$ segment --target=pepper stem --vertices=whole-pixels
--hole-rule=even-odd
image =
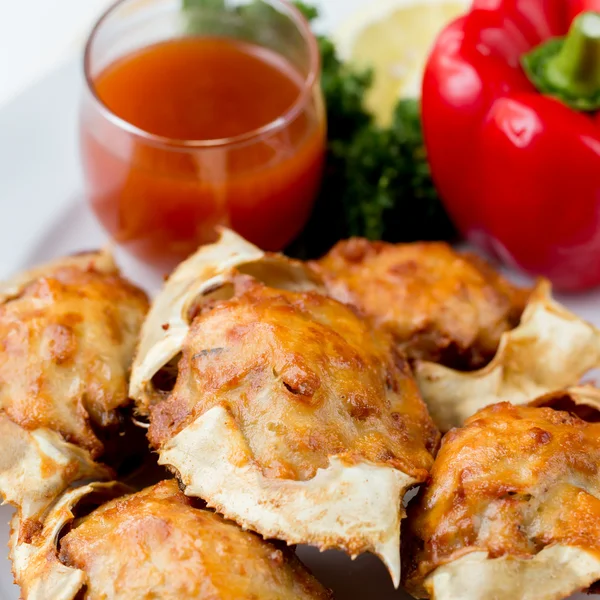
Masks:
[[[568,90],[571,94],[581,96],[593,96],[600,91],[600,13],[592,12],[586,12],[579,15],[573,22],[559,53],[548,61],[546,65],[546,75],[550,83],[560,89]]]
[[[523,65],[530,79],[540,91],[556,97],[575,109],[592,111],[600,109],[600,12],[589,11],[580,14],[574,19],[567,35],[563,38],[556,38],[542,44],[522,58]]]

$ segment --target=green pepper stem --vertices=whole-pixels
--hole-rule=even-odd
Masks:
[[[559,52],[548,60],[545,67],[545,74],[548,82],[558,90],[562,90],[572,96],[589,97],[600,93],[600,13],[589,11],[578,15],[574,20]]]

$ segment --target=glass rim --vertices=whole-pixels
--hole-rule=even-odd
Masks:
[[[230,147],[260,138],[283,129],[299,115],[310,100],[314,86],[319,82],[321,63],[317,40],[310,28],[309,23],[299,9],[288,0],[266,0],[269,4],[282,7],[298,29],[308,49],[309,55],[309,71],[303,78],[302,88],[297,98],[283,113],[264,125],[234,136],[214,139],[182,139],[154,134],[133,124],[115,113],[98,96],[91,74],[91,55],[93,43],[106,20],[122,5],[132,0],[115,0],[100,16],[95,22],[86,41],[83,57],[83,66],[85,85],[97,109],[111,123],[127,133],[153,145],[181,149]]]

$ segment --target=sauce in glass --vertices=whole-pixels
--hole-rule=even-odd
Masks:
[[[298,234],[307,219],[320,182],[324,151],[325,128],[321,98],[305,89],[305,80],[292,64],[274,51],[230,38],[178,38],[143,48],[112,63],[92,79],[96,97],[119,123],[82,118],[82,147],[88,194],[94,210],[114,238],[137,255],[162,267],[170,267],[196,249],[198,245],[216,239],[215,225],[227,225],[266,250],[280,250]]]

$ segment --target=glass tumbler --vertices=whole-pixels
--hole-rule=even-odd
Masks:
[[[162,270],[168,270],[202,244],[216,240],[219,226],[231,227],[252,242],[267,250],[279,251],[299,233],[308,218],[320,184],[325,148],[325,114],[320,85],[319,49],[306,21],[293,5],[281,0],[122,0],[113,5],[98,21],[87,42],[84,60],[86,85],[80,111],[80,140],[87,199],[99,220],[115,241],[131,253]],[[225,38],[262,48],[280,57],[298,80],[298,97],[285,111],[260,127],[220,139],[176,139],[155,134],[135,124],[135,118],[125,119],[103,101],[97,89],[98,78],[109,68],[152,45],[194,37]],[[147,97],[144,102],[159,102],[159,97]],[[263,95],[275,92],[265,88]],[[189,77],[202,76],[191,71]],[[217,106],[214,119],[220,118]]]

